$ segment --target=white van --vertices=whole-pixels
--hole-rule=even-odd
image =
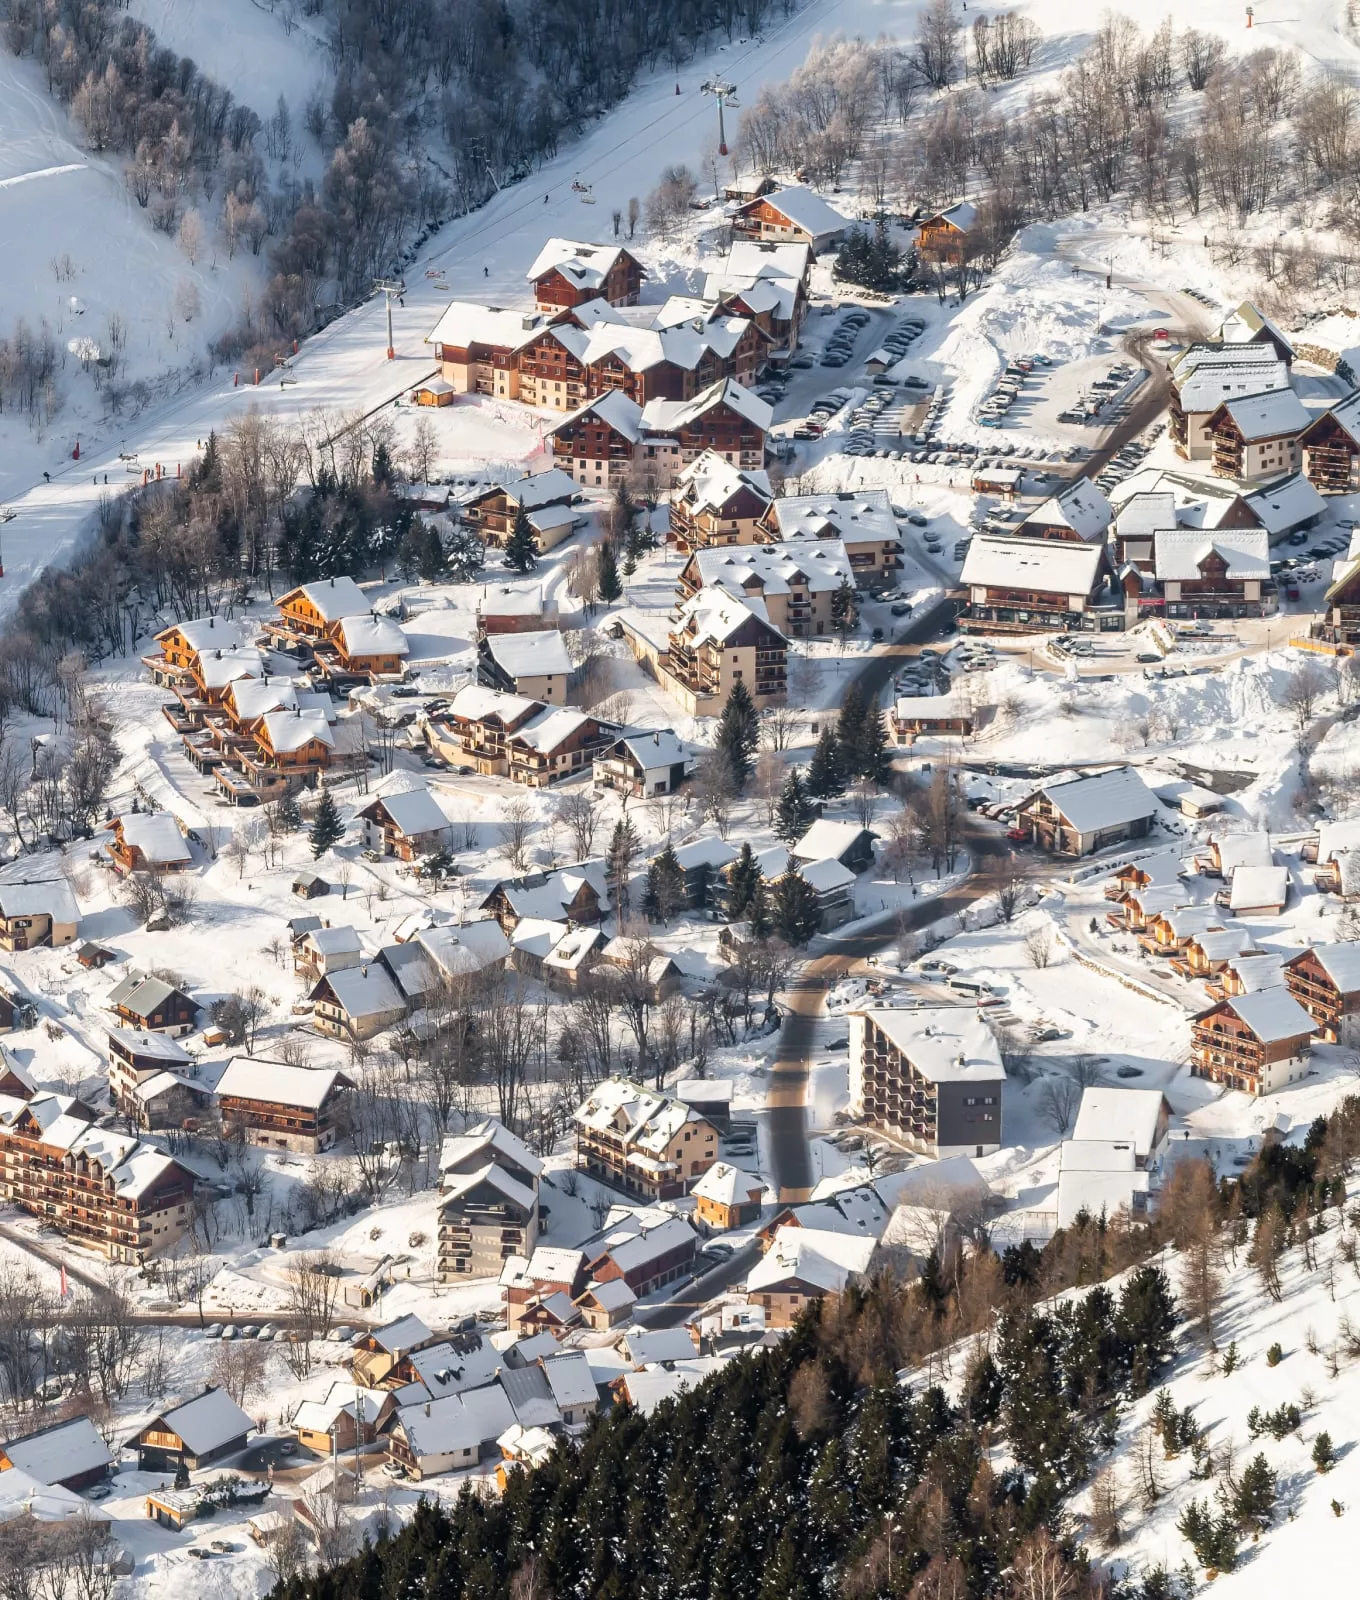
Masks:
[[[995,992],[991,985],[983,981],[961,976],[950,976],[947,980],[947,986],[953,991],[971,999],[980,1000],[992,998]]]

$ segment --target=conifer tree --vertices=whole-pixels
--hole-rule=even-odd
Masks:
[[[668,841],[665,846],[649,864],[644,909],[648,917],[665,924],[684,905],[686,893],[684,872],[671,845]]]
[[[1277,1476],[1262,1453],[1258,1453],[1242,1472],[1231,1494],[1231,1508],[1240,1532],[1249,1534],[1258,1532],[1268,1525],[1276,1501],[1278,1484]]]
[[[885,722],[876,701],[867,706],[861,732],[857,767],[858,775],[873,782],[881,784],[887,781],[890,771],[890,757]]]
[[[739,921],[746,917],[758,893],[761,882],[761,870],[754,856],[749,841],[744,841],[738,856],[728,870],[728,904],[730,920]]]
[[[1336,1453],[1329,1433],[1325,1432],[1318,1433],[1312,1452],[1312,1461],[1319,1474],[1327,1474],[1336,1463]]]
[[[597,582],[600,599],[609,605],[615,602],[622,596],[623,591],[613,544],[607,540],[602,540],[597,545]]]
[[[798,768],[792,766],[787,773],[776,811],[775,833],[778,838],[791,845],[804,834],[816,818],[816,806],[806,792]]]
[[[861,749],[866,712],[865,699],[857,683],[852,681],[845,691],[838,718],[835,737],[839,756],[842,781],[859,774]]]
[[[790,868],[773,884],[771,918],[775,931],[789,944],[798,948],[805,947],[820,930],[820,914],[816,892],[796,868]]]
[[[759,720],[754,703],[744,680],[738,679],[733,685],[721,714],[715,736],[715,748],[726,756],[731,774],[738,790],[744,787],[750,772],[752,758],[759,744]]]
[[[754,893],[747,907],[746,919],[753,937],[762,940],[768,937],[773,930],[773,918],[770,893],[762,875],[757,881]]]
[[[633,864],[640,848],[640,839],[631,821],[624,815],[616,824],[606,856],[606,874],[612,898],[615,915],[621,924],[630,900],[629,882]]]
[[[818,800],[829,799],[843,792],[845,786],[840,753],[834,728],[828,723],[822,727],[809,767],[805,786],[809,795]]]
[[[831,624],[833,631],[843,636],[847,636],[856,630],[859,618],[857,591],[849,578],[842,578],[840,585],[832,597],[831,610]]]
[[[221,474],[220,451],[216,432],[210,432],[202,457],[190,470],[189,479],[191,487],[215,492],[221,489]]]
[[[970,1361],[965,1374],[961,1402],[970,1420],[980,1426],[995,1422],[1000,1412],[1003,1385],[1001,1377],[990,1352],[985,1346],[981,1346]]]
[[[538,554],[537,539],[524,507],[520,505],[516,512],[510,535],[505,546],[503,555],[504,565],[511,570],[523,574],[532,571],[537,566]]]
[[[344,836],[344,826],[331,792],[328,788],[323,793],[309,832],[309,839],[313,859],[317,860]]]
[[[296,831],[301,825],[302,820],[300,810],[295,796],[290,793],[284,795],[277,803],[275,809],[275,818],[279,828],[289,831]]]

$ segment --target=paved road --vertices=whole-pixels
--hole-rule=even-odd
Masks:
[[[688,1319],[717,1296],[743,1280],[760,1255],[758,1244],[753,1240],[734,1252],[729,1259],[702,1277],[681,1285],[672,1299],[634,1314],[634,1320],[644,1328],[655,1329],[675,1327]]]

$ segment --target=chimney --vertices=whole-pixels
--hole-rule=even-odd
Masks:
[[[430,1403],[427,1401],[424,1408],[425,1416],[428,1418],[430,1415]]]
[[[659,747],[659,731],[654,731],[654,746]]]

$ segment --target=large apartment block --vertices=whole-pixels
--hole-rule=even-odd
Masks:
[[[970,1008],[952,1007],[915,1010],[883,1008],[849,1014],[850,1085],[852,1105],[873,1125],[913,1148],[937,1157],[960,1155],[979,1157],[996,1151],[1002,1143],[1002,1096],[1005,1074],[996,1040],[987,1024]]]

